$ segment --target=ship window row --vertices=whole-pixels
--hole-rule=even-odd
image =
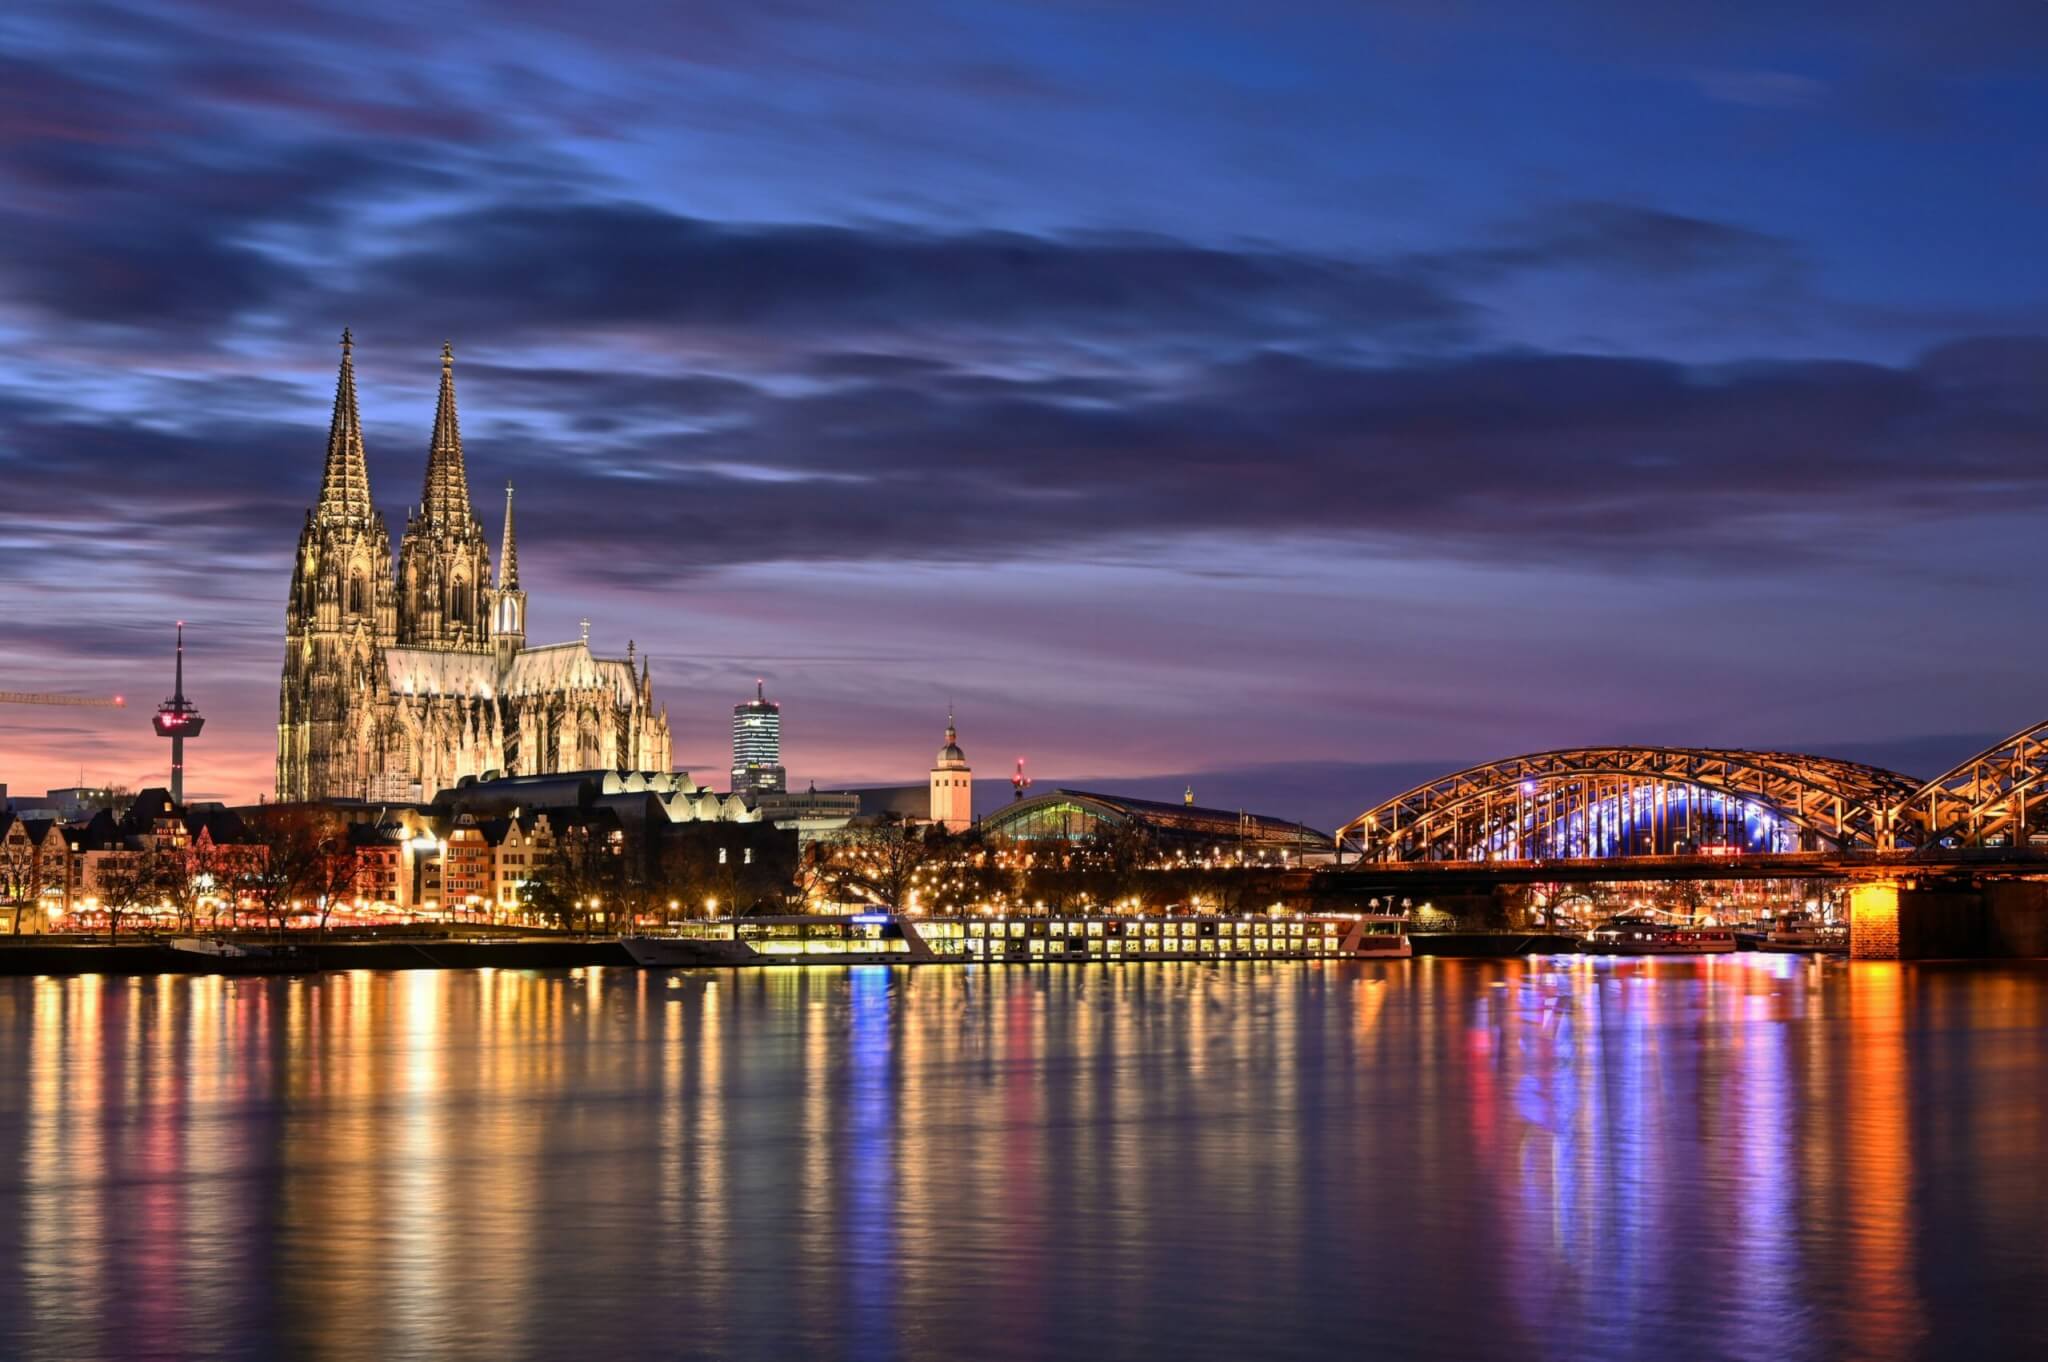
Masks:
[[[900,937],[901,928],[885,929],[881,923],[858,923],[824,920],[810,923],[741,923],[738,929],[739,939],[750,941],[789,939],[817,939],[837,942],[864,939],[877,939],[890,934]]]
[[[1017,956],[1020,952],[1031,957],[1087,955],[1113,956],[1149,954],[1275,954],[1337,953],[1341,938],[1328,935],[1303,938],[1260,937],[1248,939],[1176,938],[1153,941],[1078,937],[1063,939],[1033,938],[1018,942],[982,938],[940,939],[928,943],[935,954],[943,956]]]
[[[901,937],[887,939],[870,939],[866,938],[789,940],[780,938],[753,942],[753,949],[762,954],[771,956],[813,954],[900,954],[909,952],[909,943]]]
[[[965,923],[967,936],[1008,935],[1013,937],[1054,935],[1127,936],[1277,936],[1300,937],[1314,934],[1310,927],[1327,931],[1325,925],[1300,922],[1238,921],[1201,919],[1131,922],[1093,920],[1081,921],[1050,921],[1034,919],[986,922],[976,920]],[[959,924],[930,924],[919,924],[920,934],[930,937],[944,928],[947,934],[958,934]],[[1399,923],[1387,924],[1389,930],[1398,931]]]

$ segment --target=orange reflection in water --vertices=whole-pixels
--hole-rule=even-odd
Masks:
[[[1844,1132],[1847,1222],[1852,1270],[1844,1320],[1856,1355],[1874,1359],[1902,1358],[1917,1353],[1923,1327],[1921,1306],[1914,1281],[1913,1154],[1908,1120],[1909,1094],[1906,997],[1908,975],[1895,965],[1861,962],[1846,967],[1849,1021],[1848,1074],[1854,1097]]]
[[[0,981],[0,1227],[0,1355],[59,1359],[207,1353],[327,1358],[743,1355],[1320,1357],[1363,1347],[1444,1359],[1674,1355],[1904,1358],[1946,1338],[1984,1355],[2024,1354],[2039,1339],[2048,1272],[2032,1204],[2048,1117],[2048,973],[2021,968],[1963,971],[1734,956],[1715,960],[1538,960],[900,969],[353,973],[301,980],[80,978]]]

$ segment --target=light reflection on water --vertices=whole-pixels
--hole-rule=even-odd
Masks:
[[[810,970],[348,973],[307,980],[90,977],[0,981],[0,1357],[956,1357],[1877,1358],[2040,1356],[2048,1337],[2048,969],[1899,967],[1746,956],[1720,959]]]

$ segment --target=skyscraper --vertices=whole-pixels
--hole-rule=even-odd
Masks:
[[[781,717],[778,703],[766,700],[763,681],[758,680],[756,697],[735,706],[733,713],[731,788],[734,793],[784,792],[786,788],[786,773],[781,761]]]

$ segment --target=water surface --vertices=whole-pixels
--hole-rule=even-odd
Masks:
[[[885,1358],[1981,1358],[2048,1357],[2048,970],[2020,966],[1906,967],[1744,956],[1705,960],[1186,964],[666,973],[619,970],[358,972],[305,980],[91,977],[0,981],[0,1355],[55,1359],[155,1357],[460,1358],[822,1357]]]

